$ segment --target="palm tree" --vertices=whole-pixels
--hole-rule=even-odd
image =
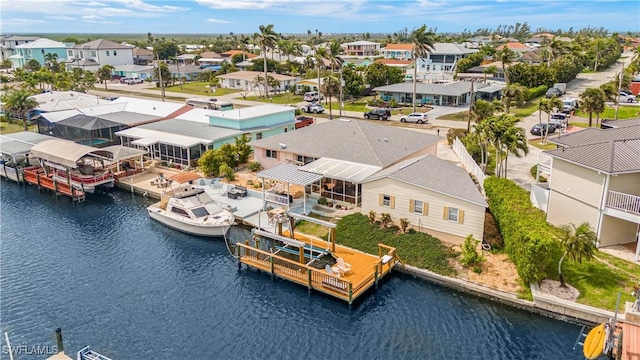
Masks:
[[[325,93],[327,98],[329,98],[329,119],[332,119],[332,104],[331,97],[335,97],[339,93],[340,87],[340,80],[332,74],[324,79],[322,87],[322,92]]]
[[[507,66],[514,62],[516,59],[516,54],[510,49],[506,46],[505,46],[495,54],[496,59],[502,63],[502,70],[504,74],[505,79],[505,83],[507,86],[509,85],[507,69]]]
[[[525,129],[519,127],[511,126],[504,132],[501,141],[505,149],[506,153],[504,161],[504,167],[502,167],[502,177],[507,178],[507,172],[508,158],[509,154],[512,154],[519,158],[522,158],[521,150],[524,155],[528,154],[529,151],[527,143],[527,138]]]
[[[51,70],[52,66],[54,62],[57,62],[58,56],[58,54],[56,53],[46,53],[44,57],[44,59],[48,69]]]
[[[541,112],[545,112],[547,115],[547,125],[546,129],[548,129],[550,124],[550,117],[552,112],[556,109],[560,109],[563,104],[561,100],[556,97],[551,98],[545,98],[541,99],[538,108],[540,112],[539,117],[539,123],[541,123]],[[548,130],[543,132],[542,144],[545,144],[547,140],[549,131]]]
[[[242,33],[239,39],[240,47],[242,52],[243,58],[243,63],[246,59],[245,56],[246,58],[247,47],[249,43],[249,37],[248,37],[243,34]]]
[[[320,70],[321,66],[324,65],[324,59],[328,56],[326,48],[322,47],[320,47],[316,49],[315,60],[317,67],[317,71],[318,93],[318,100],[320,101],[322,97],[321,89],[321,85]]]
[[[565,251],[559,261],[558,266],[559,279],[562,287],[566,287],[566,286],[562,272],[562,263],[567,255],[572,260],[581,263],[583,259],[590,260],[594,257],[597,238],[596,232],[592,231],[588,223],[586,222],[577,227],[573,224],[560,226],[562,233],[560,240],[560,242]]]
[[[99,80],[103,82],[105,87],[105,90],[109,90],[107,88],[107,81],[111,79],[112,73],[115,68],[111,65],[107,64],[103,66],[98,70],[98,76]]]
[[[4,107],[11,112],[17,113],[23,121],[24,131],[28,131],[27,117],[27,113],[38,106],[38,102],[30,97],[32,96],[32,93],[24,89],[20,89],[16,90],[12,90],[7,93],[1,98],[4,103]]]
[[[524,102],[527,88],[518,84],[514,84],[512,85],[507,85],[503,90],[503,99],[505,106],[505,112],[509,113],[511,104],[520,105]]]
[[[331,64],[332,72],[336,72],[335,71],[334,67],[340,67],[344,61],[339,57],[337,56],[340,55],[343,51],[343,50],[341,46],[336,40],[332,41],[329,47],[328,55],[328,59]]]
[[[492,65],[483,69],[484,77],[484,82],[486,83],[488,73],[495,76],[497,74],[497,70],[496,66]]]
[[[277,40],[276,34],[273,29],[273,23],[268,25],[259,25],[260,32],[254,34],[254,38],[261,50],[261,54],[263,58],[264,72],[264,78],[267,79],[267,58],[266,54],[267,48],[271,48],[275,47]],[[269,96],[268,92],[268,88],[269,87],[265,86],[265,95],[268,99]]]
[[[435,34],[431,31],[427,31],[427,27],[424,23],[420,28],[414,30],[411,35],[410,40],[413,46],[412,45],[411,57],[413,61],[414,70],[413,79],[413,112],[416,112],[416,92],[417,70],[418,65],[416,60],[426,57],[434,48],[434,38]]]
[[[605,103],[605,94],[603,90],[599,88],[587,88],[580,96],[580,102],[579,100],[580,107],[584,112],[588,112],[589,116],[589,127],[593,126],[592,125],[592,117],[594,112],[598,114],[598,118],[600,113],[604,111]]]

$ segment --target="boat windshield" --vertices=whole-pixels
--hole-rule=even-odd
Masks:
[[[204,217],[208,215],[210,215],[206,208],[202,207],[197,207],[199,208],[194,208],[193,207],[192,212],[196,218],[199,218]]]

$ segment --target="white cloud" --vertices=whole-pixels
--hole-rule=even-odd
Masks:
[[[271,8],[275,6],[281,5],[287,2],[286,0],[196,0],[196,2],[204,6],[216,9],[262,9]],[[296,2],[293,0],[289,2]]]
[[[122,4],[129,8],[133,8],[141,11],[154,12],[169,12],[184,11],[189,10],[189,8],[183,7],[164,5],[160,6],[154,5],[149,4],[141,0],[113,0],[113,2]]]
[[[220,19],[210,18],[206,20],[206,21],[210,23],[227,24],[232,23],[234,22],[226,20]]]
[[[75,17],[60,15],[55,15],[51,16],[47,16],[47,18],[58,20],[74,21],[77,20]]]
[[[2,26],[5,27],[22,27],[35,25],[45,23],[45,21],[41,20],[34,19],[14,18],[12,19],[3,19],[2,22]]]

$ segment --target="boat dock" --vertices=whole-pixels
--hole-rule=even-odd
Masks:
[[[330,241],[326,241],[296,232],[291,238],[289,230],[276,234],[254,229],[254,236],[243,243],[236,244],[236,254],[239,268],[243,264],[271,274],[272,278],[276,276],[307,287],[309,291],[314,290],[347,302],[351,308],[354,301],[373,287],[377,287],[379,281],[390,272],[399,259],[394,248],[378,243],[378,256],[364,253],[335,243],[335,224],[331,224]],[[328,224],[320,220],[289,212],[290,217]],[[347,268],[339,267],[339,259],[346,263]]]
[[[622,336],[621,353],[617,354],[620,360],[636,360],[640,359],[640,326],[628,323],[620,323],[619,325],[621,328]]]
[[[61,195],[70,197],[73,202],[81,202],[85,200],[86,196],[85,192],[74,188],[67,183],[56,181],[51,174],[47,174],[40,166],[34,166],[23,169],[25,184],[32,184],[37,185],[39,190],[46,189],[53,191],[58,199]]]

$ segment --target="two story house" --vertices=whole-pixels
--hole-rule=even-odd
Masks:
[[[537,183],[532,185],[531,198],[533,204],[547,213],[547,221],[553,225],[579,224],[587,222],[598,235],[598,247],[621,245],[635,251],[635,260],[640,262],[640,119],[621,121],[618,128],[602,129],[590,128],[549,140],[559,146],[557,149],[543,152],[538,163],[538,171],[549,178],[548,183]]]
[[[14,51],[16,46],[31,42],[36,40],[40,37],[32,36],[15,36],[8,36],[0,38],[0,60],[4,60],[7,59],[15,53]]]
[[[365,57],[374,57],[379,55],[380,45],[382,44],[368,41],[354,41],[356,42],[343,43],[341,45],[346,56]]]
[[[101,67],[105,65],[110,65],[114,66],[123,65],[134,65],[133,47],[129,45],[124,45],[111,41],[103,39],[99,39],[82,44],[76,45],[67,51],[68,65],[69,68],[79,67],[91,71],[96,71]]]
[[[477,50],[467,48],[461,44],[447,43],[435,43],[433,48],[425,58],[418,59],[417,64],[419,73],[437,72],[453,72],[457,61],[473,53],[477,52]],[[406,60],[411,60],[411,53],[413,48],[413,44],[388,44],[381,52],[385,59]]]
[[[47,54],[55,54],[58,63],[67,58],[67,45],[63,43],[45,38],[40,38],[30,42],[15,46],[14,49],[15,54],[8,57],[12,63],[12,68],[21,68],[28,62],[33,59],[37,60],[43,67],[46,63],[45,57],[46,59]]]

